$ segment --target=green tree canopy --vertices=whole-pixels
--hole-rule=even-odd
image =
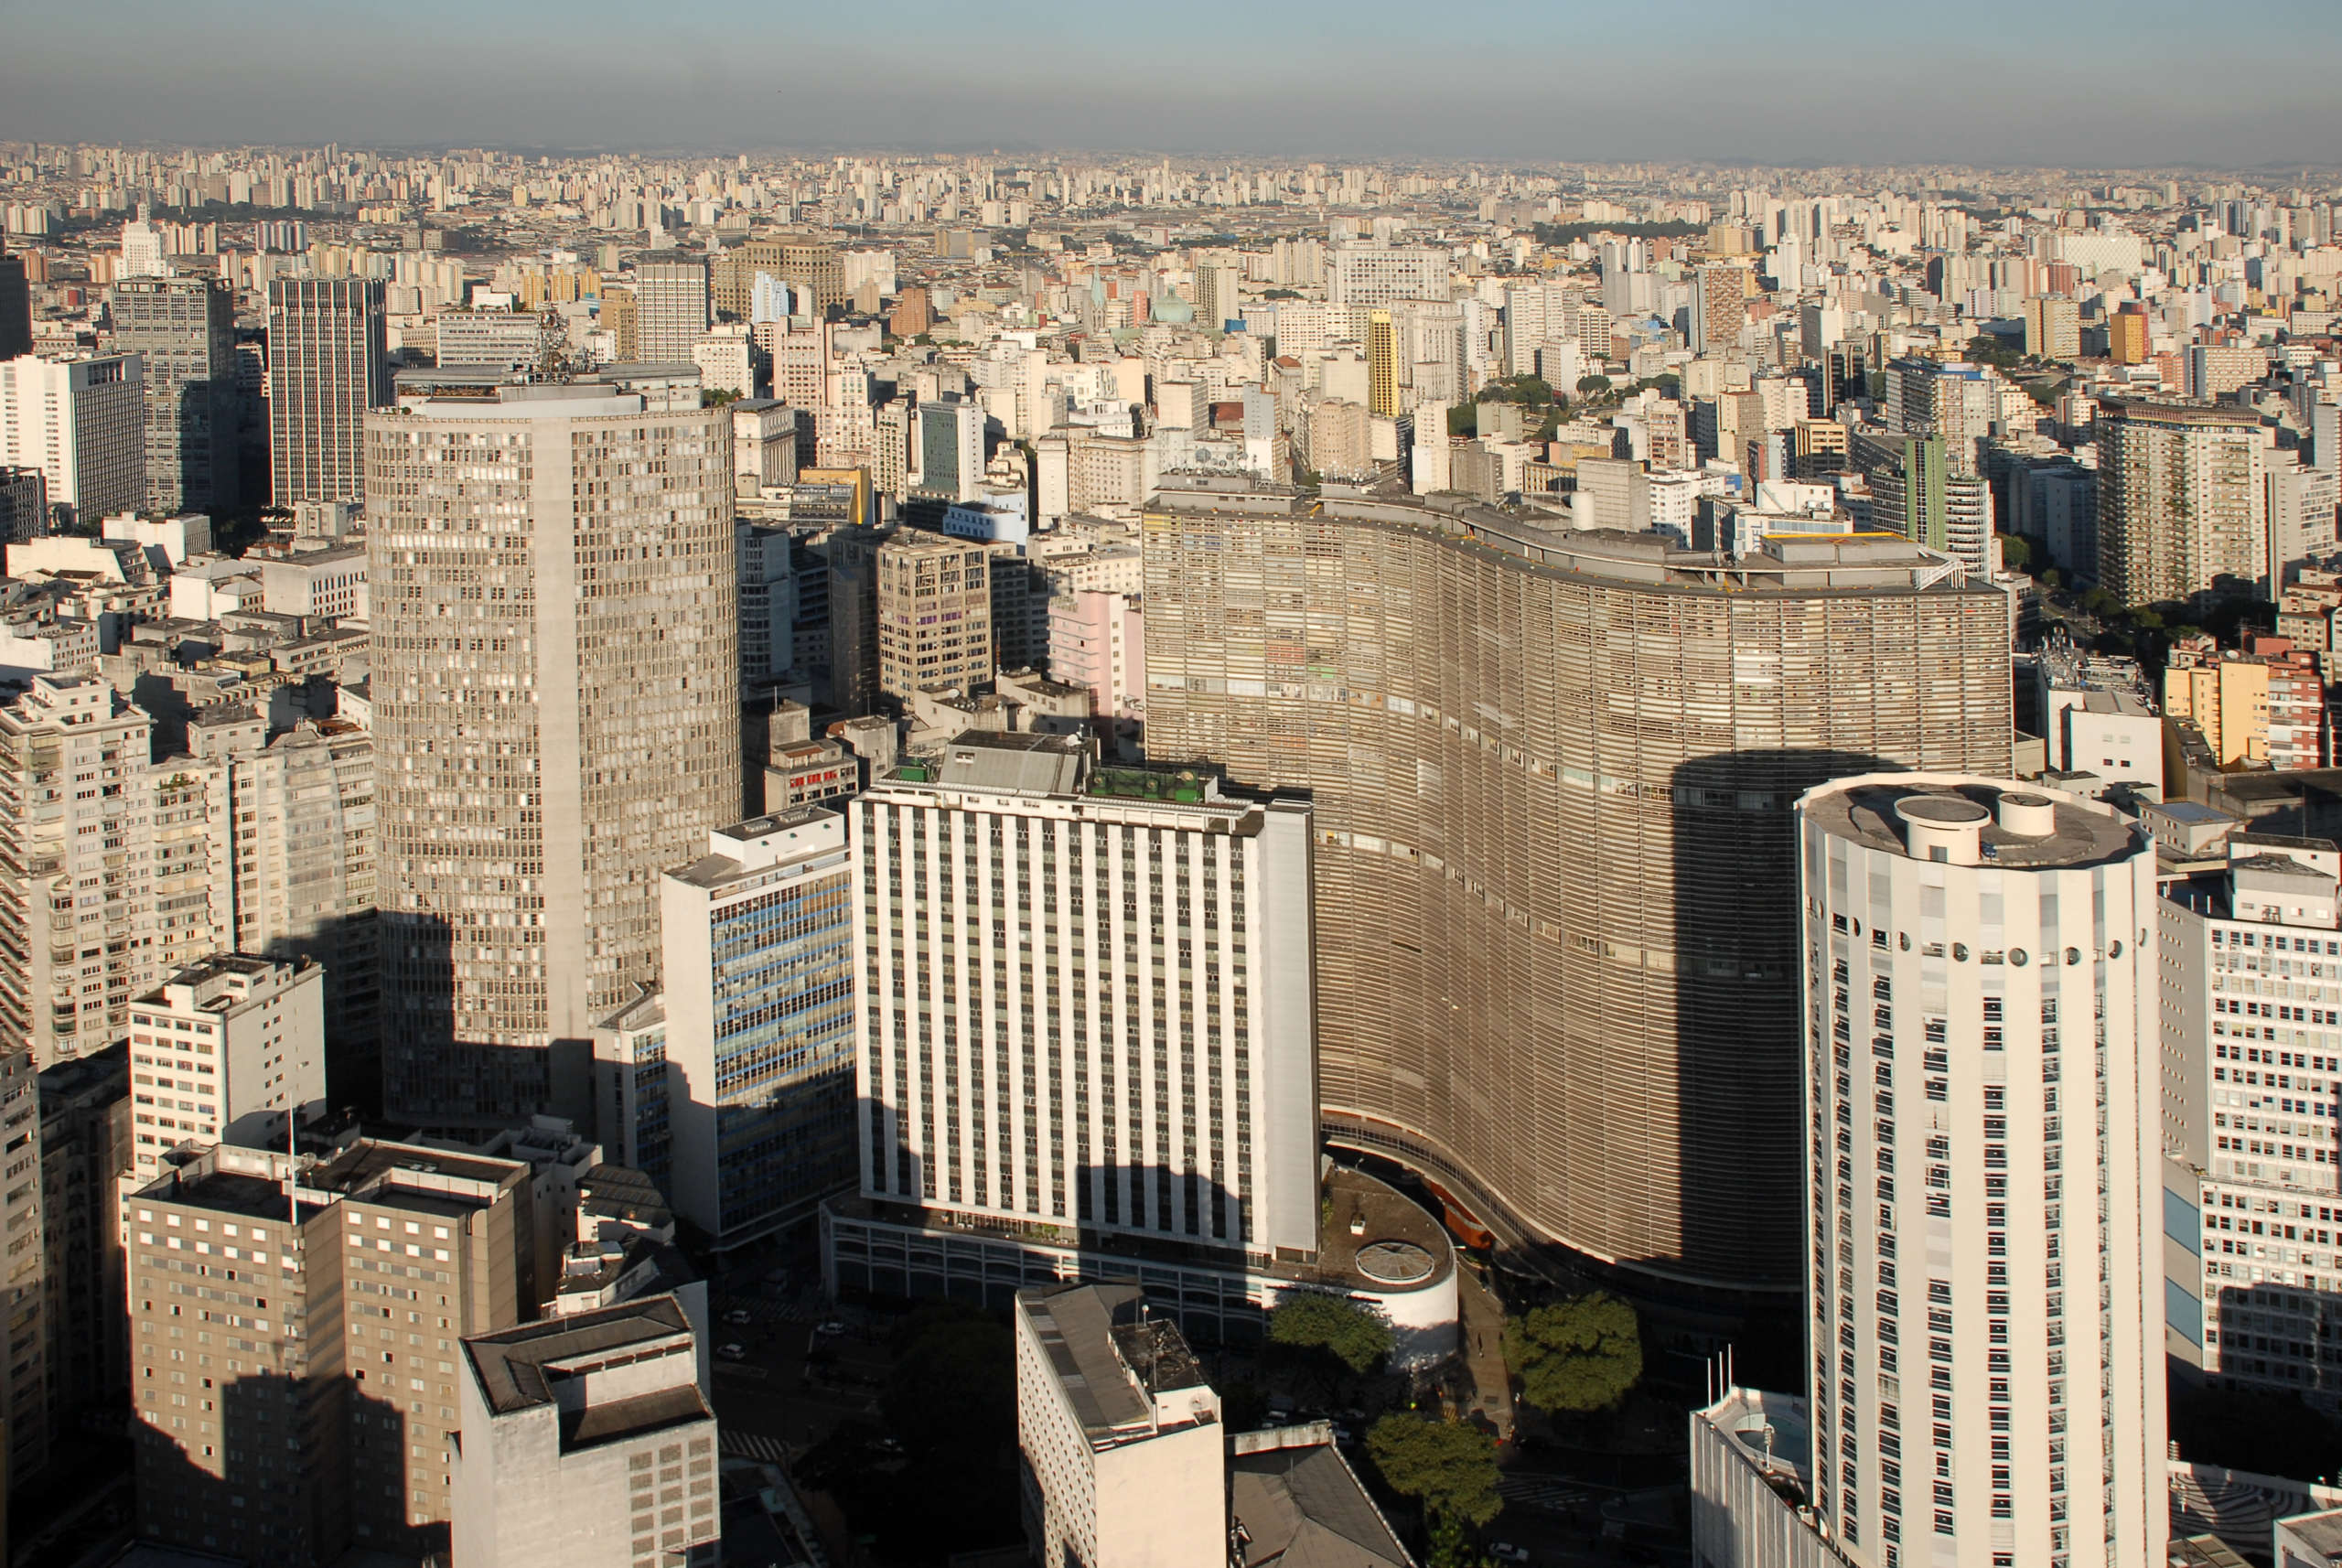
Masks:
[[[2023,571],[2028,567],[2032,558],[2032,542],[2021,536],[2004,534],[1999,536],[2004,565],[2013,570]]]
[[[1005,1325],[980,1316],[945,1316],[939,1311],[936,1321],[914,1327],[893,1369],[881,1401],[886,1423],[914,1456],[957,1449],[979,1450],[1014,1441],[1015,1423],[1015,1349],[1013,1334]]]
[[[1368,1371],[1392,1349],[1392,1334],[1387,1323],[1372,1310],[1351,1299],[1306,1290],[1285,1294],[1269,1316],[1269,1337],[1272,1344],[1325,1351],[1358,1374]]]
[[[1549,1412],[1589,1412],[1612,1408],[1638,1381],[1644,1365],[1638,1322],[1631,1305],[1600,1292],[1535,1309],[1522,1316],[1509,1319],[1502,1337],[1506,1364],[1521,1379],[1524,1396],[1531,1404]]]
[[[1587,394],[1607,392],[1612,385],[1607,375],[1589,373],[1581,377],[1575,384],[1577,392]]]
[[[1421,1499],[1429,1514],[1486,1526],[1504,1506],[1497,1489],[1499,1473],[1493,1439],[1486,1433],[1460,1423],[1434,1421],[1419,1414],[1396,1412],[1384,1416],[1368,1433],[1368,1450],[1379,1473],[1393,1491]]]

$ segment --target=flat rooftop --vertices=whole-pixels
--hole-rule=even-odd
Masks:
[[[1199,1365],[1170,1320],[1147,1317],[1140,1287],[1122,1283],[1077,1283],[1020,1290],[1016,1305],[1034,1328],[1059,1381],[1093,1444],[1111,1444],[1153,1430],[1153,1393],[1198,1386],[1204,1381]]]
[[[246,1173],[167,1167],[135,1195],[142,1198],[214,1212],[285,1222],[290,1219],[289,1201],[284,1186],[278,1182]]]
[[[2024,784],[1975,779],[1955,783],[1887,776],[1822,788],[1805,798],[1807,817],[1829,832],[1873,849],[1908,856],[1909,851],[1899,821],[1907,813],[1949,828],[1982,822],[1982,865],[2023,869],[2088,866],[2132,854],[2139,837],[2130,822],[2111,811],[2036,791]],[[2004,795],[2051,804],[2053,830],[2041,835],[2021,835],[2001,828],[1997,818]]]
[[[316,1190],[349,1196],[386,1176],[402,1173],[501,1186],[527,1168],[513,1162],[479,1158],[441,1149],[368,1140],[358,1143],[310,1171],[306,1185]],[[412,1187],[401,1187],[401,1202],[415,1192]],[[477,1206],[467,1202],[460,1205],[466,1212]]]

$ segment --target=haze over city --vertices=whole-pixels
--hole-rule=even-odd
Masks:
[[[2333,3],[1449,5],[461,5],[15,3],[0,27],[0,1567],[5,1568],[2336,1568],[2342,1563],[2342,139]]]

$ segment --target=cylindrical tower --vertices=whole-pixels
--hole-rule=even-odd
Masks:
[[[2100,804],[2026,785],[1955,775],[1875,773],[1813,789],[1798,802],[1804,944],[1811,1407],[1816,1502],[1847,1554],[1877,1568],[2149,1568],[2162,1563],[2166,1539],[2162,1288],[2156,1219],[2154,994],[2154,854],[2145,832]]]

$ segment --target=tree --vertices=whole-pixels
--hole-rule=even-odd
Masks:
[[[1592,1412],[1614,1407],[1639,1379],[1644,1361],[1634,1308],[1624,1302],[1599,1292],[1535,1309],[1523,1316],[1509,1319],[1502,1338],[1507,1365],[1520,1380],[1528,1402],[1548,1412]]]
[[[1392,1348],[1392,1335],[1388,1324],[1369,1308],[1352,1300],[1314,1291],[1301,1291],[1285,1294],[1269,1316],[1269,1338],[1272,1344],[1326,1351],[1355,1373],[1366,1373]]]
[[[1429,1549],[1426,1559],[1426,1568],[1491,1568],[1488,1558],[1473,1542],[1462,1519],[1442,1515],[1429,1531]]]
[[[1999,536],[2004,565],[2013,570],[2023,571],[2028,567],[2032,557],[2032,542],[2021,536],[2004,534]]]
[[[1607,375],[1590,373],[1580,378],[1575,384],[1576,391],[1582,394],[1594,394],[1607,392],[1612,385]]]
[[[1429,1514],[1485,1526],[1504,1506],[1496,1487],[1499,1473],[1493,1439],[1487,1434],[1460,1423],[1434,1421],[1419,1414],[1393,1412],[1379,1421],[1368,1433],[1368,1453],[1386,1484],[1398,1493],[1421,1499]]]

